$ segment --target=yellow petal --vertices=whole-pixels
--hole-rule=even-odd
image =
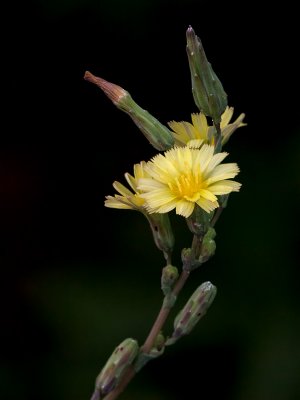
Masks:
[[[220,195],[227,194],[234,191],[237,192],[240,190],[241,184],[235,181],[227,180],[222,180],[209,186],[209,191],[215,194],[216,195]]]
[[[215,195],[209,190],[203,189],[201,189],[199,193],[200,193],[200,196],[204,198],[213,202],[217,201],[217,199]]]
[[[137,188],[136,181],[134,177],[128,173],[125,173],[125,178],[128,183],[135,193],[137,192]]]
[[[173,200],[168,203],[164,205],[163,205],[157,209],[157,212],[160,213],[165,213],[169,212],[175,208],[177,203],[177,201]]]
[[[185,145],[189,140],[196,139],[201,139],[197,130],[191,123],[184,121],[180,122],[172,121],[168,123],[169,127],[175,132],[174,138],[178,140],[180,143]]]
[[[247,126],[247,124],[243,122],[244,117],[245,119],[245,115],[243,112],[233,123],[228,125],[222,129],[222,144],[224,144],[228,141],[230,137],[236,129],[241,128],[239,127]]]
[[[202,139],[192,139],[194,140],[190,140],[187,144],[188,147],[191,148],[199,149],[204,142]]]
[[[208,187],[213,183],[223,180],[233,178],[238,174],[239,170],[239,168],[236,163],[229,163],[225,164],[221,164],[215,167],[215,169],[210,172],[206,177],[206,179],[204,183],[206,184],[206,187]]]
[[[198,114],[193,114],[191,115],[192,119],[192,122],[198,133],[198,137],[204,140],[207,140],[208,128],[207,120],[205,115],[202,113],[196,113]]]
[[[113,186],[116,190],[117,191],[122,195],[125,196],[132,196],[133,193],[122,184],[120,182],[116,181],[113,184]]]
[[[221,121],[220,125],[221,129],[225,127],[230,121],[232,117],[234,110],[234,108],[233,107],[229,107],[227,106],[224,112],[221,117]]]
[[[201,197],[197,202],[198,205],[205,211],[209,213],[218,207],[219,205],[217,201],[216,202],[212,202],[208,200]]]
[[[110,208],[123,209],[131,209],[133,208],[126,204],[118,200],[114,197],[110,196],[107,196],[105,202],[105,206]]]
[[[188,218],[192,213],[194,209],[195,204],[196,203],[192,202],[182,200],[176,203],[176,214],[178,214],[183,216],[186,218]]]
[[[196,160],[195,167],[197,168],[198,161],[199,163],[198,169],[200,167],[201,172],[203,173],[209,164],[213,156],[214,151],[214,147],[210,145],[204,144],[199,151],[197,161]]]
[[[209,174],[212,170],[224,160],[228,155],[228,153],[225,152],[214,154],[210,161],[205,172],[205,175]]]
[[[176,196],[167,188],[163,188],[165,189],[161,189],[153,190],[147,193],[142,194],[141,197],[145,199],[147,203],[148,206],[154,209],[156,209],[164,205],[165,204],[172,202],[176,200]]]
[[[157,180],[149,178],[142,178],[138,180],[138,190],[142,191],[143,192],[147,192],[153,190],[165,188],[165,185],[162,183],[157,181]]]

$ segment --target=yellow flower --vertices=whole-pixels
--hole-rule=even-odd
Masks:
[[[215,129],[214,126],[208,125],[207,118],[202,112],[195,114],[191,114],[192,124],[184,121],[180,122],[172,121],[168,123],[169,127],[173,130],[174,139],[176,144],[180,146],[185,146],[190,140],[197,139],[201,139],[205,142],[209,144],[214,144],[213,135]],[[241,114],[233,123],[229,123],[232,117],[234,111],[234,107],[226,107],[226,109],[222,115],[220,124],[222,137],[222,146],[226,143],[234,131],[240,127],[248,125],[242,122],[246,114]]]
[[[124,185],[117,181],[113,182],[113,186],[119,194],[112,196],[106,196],[105,205],[107,207],[121,209],[129,209],[136,210],[144,212],[143,206],[146,201],[140,196],[142,192],[137,188],[137,183],[138,179],[143,178],[149,177],[145,170],[146,163],[143,161],[140,163],[134,165],[134,176],[130,175],[129,173],[125,173],[125,177],[127,182],[133,191],[130,190],[124,186]]]
[[[232,163],[220,164],[228,154],[224,152],[220,153],[214,154],[214,146],[204,144],[201,146],[201,140],[191,140],[187,146],[183,147],[175,147],[162,154],[158,154],[145,166],[145,170],[151,177],[143,177],[138,180],[138,189],[143,192],[140,196],[146,200],[145,207],[149,213],[166,213],[176,208],[176,213],[187,218],[191,215],[196,204],[209,213],[219,206],[218,202],[217,195],[227,194],[233,191],[239,191],[241,184],[228,179],[235,177],[238,173],[239,169],[236,163]]]

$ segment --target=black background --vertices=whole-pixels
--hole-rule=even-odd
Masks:
[[[224,3],[205,1],[57,1],[38,0],[11,4],[3,14],[2,79],[2,128],[0,152],[0,235],[2,278],[1,298],[2,344],[0,371],[1,399],[37,399],[78,400],[90,398],[96,376],[114,347],[126,337],[135,337],[142,344],[161,301],[159,282],[163,258],[154,246],[145,219],[136,213],[103,208],[104,196],[115,193],[111,185],[114,180],[123,181],[123,173],[132,171],[133,164],[150,158],[155,152],[126,114],[116,109],[100,90],[82,78],[86,69],[127,89],[136,101],[164,123],[171,120],[189,120],[191,112],[197,112],[191,95],[189,69],[185,49],[185,31],[190,24],[202,40],[207,55],[223,84],[236,116],[245,111],[248,126],[237,131],[227,146],[230,160],[240,164],[241,193],[232,195],[228,208],[218,223],[216,256],[200,271],[196,272],[182,293],[181,306],[201,281],[210,280],[218,286],[218,295],[210,312],[190,336],[167,350],[164,356],[148,365],[128,387],[122,398],[148,400],[195,398],[250,400],[295,400],[300,398],[299,297],[299,132],[298,69],[296,57],[298,51],[296,11],[288,4],[266,8],[254,2]],[[191,239],[182,218],[171,215],[177,242],[173,263],[180,265],[180,249],[188,245]]]

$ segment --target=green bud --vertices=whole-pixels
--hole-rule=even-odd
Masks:
[[[199,260],[195,259],[195,255],[193,250],[190,248],[183,248],[181,252],[181,257],[183,265],[183,269],[187,271],[191,271],[197,268],[201,265],[201,262]]]
[[[214,255],[216,248],[216,244],[214,240],[215,236],[216,236],[216,232],[214,228],[210,227],[203,239],[199,260],[202,264],[203,263],[207,261]]]
[[[157,336],[155,340],[154,344],[151,350],[150,351],[145,353],[142,348],[134,364],[134,368],[136,372],[138,372],[150,361],[159,357],[164,353],[165,345],[165,338],[162,332],[160,332]]]
[[[95,76],[88,71],[86,71],[84,79],[93,83],[103,90],[103,91],[114,104],[118,108],[128,114],[154,148],[160,151],[166,151],[174,145],[174,140],[172,132],[167,127],[162,124],[147,111],[143,109],[136,103],[134,101],[129,93],[119,86],[109,82],[99,77]]]
[[[202,111],[206,116],[210,116],[213,120],[215,124],[219,124],[221,121],[221,117],[227,105],[227,96],[220,81],[216,75],[207,59],[200,39],[196,36],[194,31],[191,26],[187,30],[186,34],[187,42],[187,53],[191,75],[192,87],[192,91],[195,103],[201,112]]]
[[[177,280],[179,275],[178,270],[177,268],[171,265],[167,265],[162,269],[161,284],[161,288],[164,294],[167,295],[171,292],[174,285]]]
[[[212,303],[215,297],[217,290],[215,286],[209,282],[205,282],[200,285],[192,295],[184,307],[179,313],[175,319],[174,324],[174,329],[173,334],[171,338],[167,340],[166,344],[170,345],[176,342],[180,338],[190,333],[195,326],[198,322],[206,313],[208,309]]]
[[[209,227],[210,222],[213,216],[213,212],[209,213],[205,212],[200,206],[196,205],[192,214],[186,219],[188,227],[192,233],[198,236],[203,237],[206,233]]]
[[[137,341],[130,338],[126,338],[119,346],[118,345],[106,363],[104,367],[96,379],[95,391],[94,396],[99,392],[100,397],[105,396],[111,391],[115,388],[127,369],[133,362],[137,356],[139,351],[139,347]]]
[[[174,245],[174,237],[168,214],[166,213],[164,214],[155,213],[151,214],[144,214],[149,221],[155,243],[158,248],[159,249],[164,252],[165,258],[168,259],[172,252]]]
[[[138,356],[134,365],[135,372],[139,372],[141,368],[142,368],[150,361],[159,357],[164,353],[165,345],[165,338],[162,332],[161,333],[160,331],[155,340],[152,348],[149,352],[145,353],[141,347],[141,351]]]
[[[159,333],[156,338],[154,342],[153,349],[157,349],[155,350],[159,351],[164,347],[165,339],[165,338],[162,332],[159,332]]]

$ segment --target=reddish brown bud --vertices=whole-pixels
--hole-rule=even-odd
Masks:
[[[119,102],[121,98],[122,98],[128,94],[124,89],[119,86],[109,82],[99,77],[94,76],[93,74],[88,71],[86,71],[84,77],[84,79],[92,83],[93,83],[99,87],[116,106]]]

